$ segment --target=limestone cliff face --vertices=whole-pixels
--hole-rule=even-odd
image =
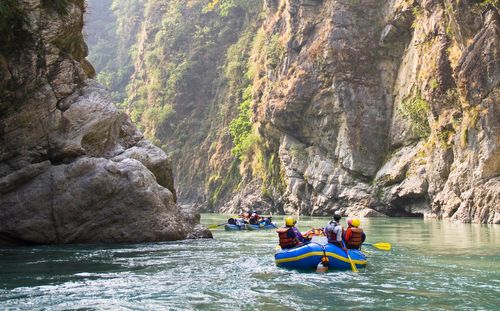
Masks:
[[[500,119],[498,98],[500,77],[498,4],[494,1],[409,0],[284,0],[248,1],[245,7],[235,1],[189,1],[189,5],[179,0],[165,6],[149,0],[138,42],[135,73],[129,86],[128,107],[140,107],[141,98],[159,98],[165,87],[178,95],[170,102],[156,101],[155,111],[167,104],[173,108],[167,118],[151,120],[146,113],[137,119],[152,137],[174,154],[182,202],[200,202],[208,210],[232,212],[244,208],[311,215],[327,215],[337,210],[349,215],[382,216],[420,216],[446,218],[463,222],[500,223]],[[170,81],[173,72],[179,83],[159,85],[161,92],[155,91],[156,81]],[[150,68],[168,68],[152,75]],[[175,11],[175,4],[183,8]],[[223,25],[230,25],[230,32]]]
[[[448,218],[467,222],[500,223],[500,213],[499,84],[499,16],[496,7],[479,6],[477,2],[431,1],[362,1],[288,1],[276,10],[263,27],[270,33],[278,33],[285,51],[276,69],[261,74],[254,82],[255,106],[254,110],[260,134],[279,148],[280,162],[285,172],[286,190],[283,196],[287,213],[296,210],[306,214],[328,214],[338,209],[348,214],[405,216],[418,215]]]
[[[1,115],[0,120],[0,244],[36,244],[161,241],[210,235],[197,225],[199,217],[189,211],[183,211],[176,205],[171,166],[166,154],[143,137],[126,115],[115,108],[106,90],[89,78],[94,75],[92,66],[85,60],[87,48],[82,35],[84,0],[52,1],[29,0],[5,2],[15,13],[7,17],[18,23],[17,28],[10,28],[1,34],[8,46],[4,45],[0,52]]]

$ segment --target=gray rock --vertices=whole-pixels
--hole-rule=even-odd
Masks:
[[[199,225],[199,215],[194,211],[181,210],[176,204],[171,165],[165,153],[147,141],[127,117],[114,106],[107,91],[86,76],[94,71],[84,58],[88,52],[82,35],[84,2],[69,0],[67,17],[46,11],[39,0],[19,2],[27,14],[30,23],[26,26],[37,49],[24,49],[0,56],[0,87],[16,80],[18,89],[6,89],[16,99],[6,104],[18,105],[0,116],[0,245],[12,244],[107,243],[164,241],[190,238],[211,237],[211,232]]]
[[[498,100],[500,93],[500,74],[498,70],[500,47],[500,16],[496,10],[490,8],[485,14],[484,25],[475,37],[473,42],[463,54],[458,67],[459,87],[461,91],[468,99],[469,106],[464,108],[465,117],[460,128],[461,135],[457,137],[453,149],[454,159],[442,191],[437,194],[432,202],[433,213],[442,217],[464,222],[491,223],[499,223],[500,201],[498,176],[500,175],[500,107]],[[482,113],[477,112],[478,107]]]
[[[134,146],[126,150],[119,155],[112,158],[115,161],[121,161],[128,158],[134,159],[139,161],[151,171],[155,176],[158,183],[172,192],[174,200],[176,202],[176,195],[170,162],[166,154],[159,148],[155,146],[148,140],[141,140]]]
[[[7,220],[0,224],[0,241],[19,244],[26,243],[42,244],[51,243],[107,243],[157,241],[184,239],[201,233],[200,228],[193,229],[199,219],[193,218],[189,219],[185,218],[173,201],[173,194],[165,188],[157,184],[154,175],[137,160],[127,159],[117,162],[100,158],[83,157],[69,164],[49,167],[40,175],[18,184],[16,189],[3,194],[0,200],[0,219]],[[188,222],[193,227],[187,228]]]
[[[389,186],[398,183],[402,182],[405,178],[410,165],[417,152],[422,146],[422,143],[418,146],[410,146],[404,147],[399,150],[393,155],[389,161],[387,161],[377,173],[375,179],[376,183],[381,186]]]

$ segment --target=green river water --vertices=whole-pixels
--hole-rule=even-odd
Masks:
[[[215,239],[148,244],[45,246],[0,248],[0,310],[261,310],[500,310],[500,225],[455,224],[433,220],[376,218],[361,220],[370,242],[390,242],[393,248],[389,253],[367,246],[369,265],[358,273],[346,272],[329,272],[325,274],[287,270],[276,267],[273,256],[278,236],[273,230],[265,231],[228,232],[221,229],[213,231]],[[323,226],[328,219],[302,217],[297,225],[302,232],[314,226]],[[218,224],[224,222],[228,216],[206,214],[201,217],[204,224]]]

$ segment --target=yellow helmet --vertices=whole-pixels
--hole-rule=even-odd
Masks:
[[[360,226],[361,223],[359,219],[354,219],[352,220],[352,224],[355,228],[356,227]]]
[[[288,227],[292,227],[296,224],[296,220],[292,217],[286,217],[285,220],[285,225]]]

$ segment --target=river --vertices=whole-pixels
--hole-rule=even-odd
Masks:
[[[367,247],[369,264],[358,273],[349,272],[329,272],[325,274],[287,270],[276,267],[273,258],[278,235],[273,231],[227,232],[221,229],[213,231],[215,239],[175,242],[120,245],[102,245],[40,246],[0,248],[0,310],[226,310],[335,310],[340,309],[363,310],[500,310],[500,225],[457,224],[434,220],[402,218],[395,219],[374,218],[361,220],[370,242],[390,242],[393,249],[389,252]],[[327,218],[313,218],[301,217],[297,226],[304,232],[313,226],[322,226],[327,222]],[[220,224],[228,217],[222,215],[204,214],[201,219],[203,224]]]

